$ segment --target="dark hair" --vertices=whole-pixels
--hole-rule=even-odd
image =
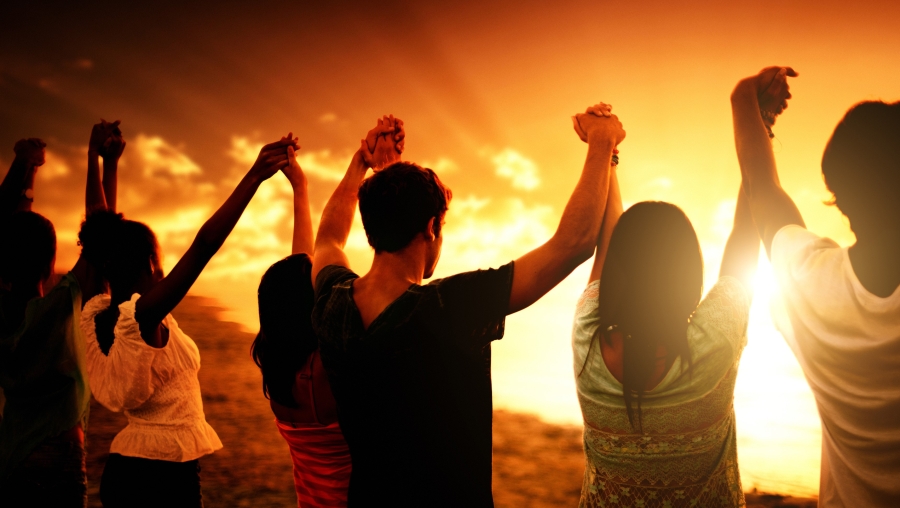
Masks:
[[[870,101],[857,104],[850,109],[836,127],[824,151],[822,162],[822,170],[826,185],[834,196],[834,202],[851,223],[857,233],[859,228],[868,228],[884,223],[893,226],[898,218],[897,210],[900,205],[900,101],[890,104]]]
[[[452,197],[452,191],[444,186],[433,170],[408,162],[398,162],[376,173],[361,184],[358,192],[360,213],[369,243],[377,252],[396,252],[407,246],[419,233],[424,231],[429,221],[434,218],[433,232],[436,236],[440,234],[442,220]]]
[[[78,236],[83,255],[97,270],[113,291],[122,290],[131,290],[146,270],[161,271],[161,259],[159,245],[153,232],[146,224],[125,219],[122,214],[108,211],[97,211],[89,214],[83,222]]]
[[[0,280],[7,284],[35,284],[43,281],[52,276],[56,251],[56,234],[52,223],[40,214],[30,211],[17,211],[5,219],[0,226],[0,236],[3,246],[0,250]]]
[[[266,397],[284,406],[297,407],[292,392],[296,372],[300,370],[312,352],[317,349],[318,343],[312,329],[311,314],[314,303],[314,292],[311,282],[311,261],[306,254],[297,254],[274,263],[265,273],[259,285],[258,296],[260,331],[251,347],[251,354],[263,377],[263,391]]]
[[[634,428],[642,430],[641,405],[646,386],[654,371],[658,346],[665,346],[671,361],[680,356],[690,371],[692,359],[687,339],[689,321],[701,298],[703,281],[703,261],[697,236],[689,220],[679,207],[665,202],[640,202],[623,213],[614,229],[600,279],[601,283],[597,313],[600,323],[596,339],[613,330],[620,332],[623,338],[623,392],[629,421]],[[635,400],[637,407],[637,418],[632,404]]]

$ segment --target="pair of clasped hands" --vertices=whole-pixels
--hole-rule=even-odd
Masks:
[[[582,141],[590,144],[595,141],[611,141],[614,148],[625,138],[626,133],[617,117],[611,113],[612,106],[602,102],[586,108],[584,113],[577,114],[572,117],[574,129]]]
[[[402,120],[391,115],[387,115],[377,120],[376,126],[369,131],[364,139],[360,140],[360,147],[354,155],[351,164],[364,170],[371,168],[376,172],[398,161],[405,147],[405,132]],[[305,176],[296,158],[296,152],[300,150],[299,138],[290,133],[278,141],[265,145],[261,150],[256,162],[250,171],[264,180],[272,176],[276,171],[282,171],[294,188],[306,183]]]

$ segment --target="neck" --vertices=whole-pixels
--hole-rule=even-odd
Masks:
[[[384,252],[375,254],[371,268],[364,278],[383,283],[403,284],[406,288],[411,284],[421,284],[425,271],[425,264],[424,245],[415,241],[403,249],[393,253]]]
[[[892,232],[888,232],[884,234],[868,236],[858,236],[857,241],[849,250],[852,268],[862,285],[870,292],[878,296],[887,297],[900,285],[900,265],[897,261],[900,256],[900,237]]]
[[[126,301],[130,300],[132,296],[136,293],[143,296],[150,290],[155,283],[148,277],[142,277],[138,282],[132,286],[128,287],[110,286],[110,292],[111,304],[116,306]]]

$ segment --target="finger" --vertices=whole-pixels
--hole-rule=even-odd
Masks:
[[[799,75],[793,68],[789,67],[785,67],[786,75],[786,76],[791,77],[798,77]]]
[[[288,146],[287,151],[287,152],[289,159],[296,159],[295,152],[292,146]]]

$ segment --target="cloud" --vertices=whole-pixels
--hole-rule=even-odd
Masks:
[[[337,115],[331,112],[327,112],[323,114],[318,119],[320,123],[332,123],[336,121],[338,117],[337,116]]]
[[[144,177],[153,177],[158,175],[179,176],[197,175],[202,172],[199,166],[178,148],[171,145],[159,136],[149,136],[139,133],[134,140],[135,150],[141,159]]]
[[[449,173],[455,172],[459,170],[459,166],[451,159],[444,157],[440,157],[434,161],[423,161],[420,165],[431,169],[436,172],[440,176]]]
[[[495,166],[495,173],[498,177],[511,179],[513,188],[529,191],[536,189],[541,183],[538,168],[535,162],[516,151],[511,148],[506,148],[491,157],[491,161]]]
[[[93,69],[94,63],[91,59],[85,58],[81,58],[73,60],[69,64],[69,66],[74,69],[83,70],[88,70]]]
[[[68,176],[71,172],[69,165],[63,157],[49,150],[45,150],[45,164],[38,169],[37,176],[41,181],[46,182]]]

